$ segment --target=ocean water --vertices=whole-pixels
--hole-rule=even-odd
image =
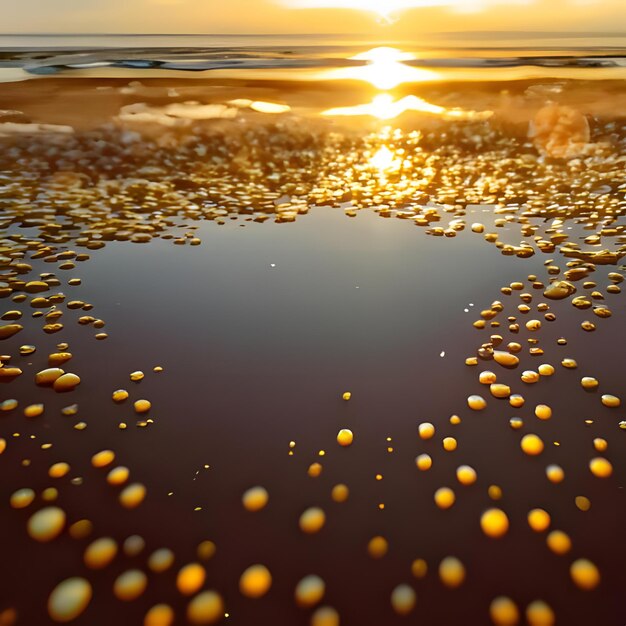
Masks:
[[[622,530],[626,522],[624,278],[626,249],[626,97],[625,36],[617,34],[476,33],[435,35],[420,43],[314,36],[0,36],[0,504],[2,508],[0,626],[53,624],[153,626],[220,623],[239,626],[548,625],[623,626],[625,620]]]

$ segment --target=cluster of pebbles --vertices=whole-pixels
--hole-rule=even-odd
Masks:
[[[112,240],[145,244],[158,237],[179,245],[200,245],[193,226],[180,227],[181,220],[291,222],[315,206],[331,205],[354,217],[360,209],[413,222],[431,236],[451,238],[466,228],[504,255],[522,258],[547,254],[545,277],[532,275],[502,288],[502,298],[483,310],[473,325],[483,335],[475,353],[467,357],[465,366],[477,368],[476,394],[459,399],[459,414],[449,418],[453,428],[466,416],[497,402],[518,412],[508,419],[524,455],[541,458],[550,444],[541,435],[542,424],[556,418],[548,398],[530,409],[526,405],[526,389],[579,364],[570,356],[548,363],[541,331],[568,305],[580,312],[580,332],[591,332],[613,314],[613,300],[621,296],[626,250],[624,169],[626,126],[614,121],[595,120],[588,135],[579,131],[574,145],[584,142],[593,147],[569,161],[549,157],[530,139],[507,135],[494,121],[441,123],[424,132],[388,128],[367,135],[287,115],[270,123],[242,120],[161,131],[118,123],[83,132],[5,139],[0,154],[0,282],[0,381],[10,384],[24,375],[19,358],[39,358],[36,345],[19,343],[27,317],[45,333],[63,337],[68,322],[91,328],[94,340],[106,340],[105,321],[91,314],[94,306],[64,292],[81,289],[80,264]],[[15,510],[34,509],[25,522],[31,539],[45,544],[65,533],[84,544],[82,571],[51,588],[47,608],[51,620],[70,623],[87,609],[94,593],[89,571],[106,569],[114,560],[146,553],[146,569],[129,568],[114,579],[113,594],[122,603],[142,597],[151,577],[174,568],[175,553],[167,547],[151,547],[136,533],[121,544],[109,536],[94,537],[90,519],[71,519],[55,502],[59,492],[53,486],[40,493],[21,486],[6,503]],[[178,615],[167,601],[150,607],[143,626],[168,626],[174,623],[213,624],[229,614],[224,592],[211,588],[205,565],[217,548],[209,539],[197,546],[197,560],[178,567],[173,592],[188,598],[185,615]],[[503,495],[495,477],[483,477],[461,458],[454,476],[432,494],[434,506],[451,514],[465,487],[483,482],[493,503],[474,523],[493,541],[506,535],[511,524],[520,524],[499,503]],[[602,584],[602,573],[589,555],[579,553],[566,528],[553,527],[550,512],[539,506],[527,512],[527,525],[545,538],[546,550],[569,560],[570,579],[584,593]],[[452,553],[433,564],[420,557],[407,563],[407,580],[394,588],[388,602],[399,616],[418,611],[415,585],[434,568],[441,585],[456,590],[472,572]],[[510,596],[497,596],[485,607],[481,624],[551,626],[558,617],[543,598],[521,607],[512,589]],[[118,494],[119,507],[131,510],[142,505],[147,491],[110,449],[91,456],[91,463]],[[294,583],[294,603],[310,614],[310,626],[339,626],[340,611],[325,603],[326,582],[314,572]],[[41,362],[32,384],[70,395],[82,381],[73,370],[69,343],[62,341]],[[438,429],[429,421],[417,425],[415,472],[429,472],[441,454],[458,454],[459,437],[444,436],[437,451]],[[614,415],[616,437],[626,428],[619,389],[610,389],[586,368],[580,380],[580,393],[596,394],[599,406]],[[242,572],[237,587],[245,598],[259,599],[271,591],[274,577],[264,564],[253,564]],[[597,479],[612,480],[611,443],[590,433],[589,458],[581,459]],[[323,532],[329,514],[319,505],[298,513],[293,522],[305,536]],[[272,488],[256,485],[242,494],[242,506],[254,515],[266,508]],[[21,411],[26,419],[38,419],[46,406],[8,397],[0,403],[2,413]],[[492,205],[496,218],[492,232],[482,223],[466,223],[467,205]],[[374,536],[365,548],[372,559],[383,559],[393,538]],[[359,445],[359,433],[343,427],[329,445],[347,449]],[[150,425],[151,400],[132,396],[138,426]],[[19,624],[20,607],[0,606],[0,625]],[[350,486],[338,481],[329,497],[337,504],[349,501]],[[556,485],[564,479],[564,469],[550,462],[544,468],[547,479]],[[48,467],[51,481],[69,475],[70,464],[59,461]],[[306,469],[312,480],[324,471],[320,455]],[[113,403],[125,403],[132,395],[126,389],[111,391]],[[15,435],[0,439],[0,452],[22,443]],[[546,115],[538,134],[559,142],[546,128],[552,118]],[[500,236],[506,226],[520,236],[513,243]],[[575,503],[582,511],[591,506],[590,499],[581,495]],[[139,371],[129,374],[131,384],[140,382],[145,375]],[[76,416],[77,406],[69,403],[62,413]],[[49,264],[49,271],[36,273],[39,262]],[[572,232],[572,225],[585,231],[583,239]]]

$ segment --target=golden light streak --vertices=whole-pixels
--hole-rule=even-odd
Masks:
[[[493,115],[492,111],[477,112],[453,108],[447,108],[432,104],[422,99],[412,95],[396,100],[389,94],[380,94],[375,97],[372,102],[351,107],[341,107],[329,109],[321,113],[325,116],[371,116],[383,120],[393,119],[405,112],[411,111],[436,115],[445,119],[468,120],[476,120],[487,119]]]

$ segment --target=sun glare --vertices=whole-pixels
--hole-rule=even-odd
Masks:
[[[321,115],[330,116],[369,116],[384,120],[394,119],[403,113],[409,111],[424,113],[440,116],[446,119],[477,120],[490,118],[493,113],[489,111],[478,112],[452,108],[447,108],[432,104],[422,99],[412,95],[396,100],[389,94],[379,94],[369,103],[348,107],[339,107],[324,111]]]

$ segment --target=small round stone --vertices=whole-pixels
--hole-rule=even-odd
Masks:
[[[417,466],[421,471],[425,471],[429,470],[432,466],[432,458],[427,454],[420,454],[415,460]]]
[[[536,532],[543,532],[549,528],[551,522],[550,515],[543,509],[538,508],[530,511],[527,518],[529,526]]]
[[[151,408],[151,402],[145,399],[141,399],[134,402],[134,409],[136,413],[141,414],[149,412]]]
[[[581,380],[581,385],[584,389],[588,391],[592,391],[598,388],[599,384],[598,380],[593,377],[583,377]]]
[[[477,395],[470,395],[467,400],[468,407],[473,410],[478,411],[483,410],[487,405],[486,401],[481,396]]]
[[[448,509],[452,507],[456,499],[455,494],[453,490],[447,487],[441,487],[435,492],[434,497],[435,502],[437,506],[441,509]]]
[[[601,396],[601,401],[604,406],[611,408],[617,408],[621,406],[621,401],[619,397],[609,394],[605,394]]]
[[[65,373],[57,378],[54,382],[53,385],[54,390],[58,392],[65,392],[70,391],[76,388],[81,382],[80,377],[75,374],[71,373]]]
[[[462,484],[467,486],[475,483],[477,479],[477,475],[475,470],[471,466],[467,465],[462,465],[457,468],[456,472],[457,480]]]
[[[605,458],[601,457],[597,457],[592,459],[589,463],[589,467],[591,471],[596,477],[603,478],[607,478],[611,476],[613,471],[612,464]]]
[[[530,456],[534,456],[538,455],[542,453],[544,448],[544,444],[540,437],[535,434],[530,433],[524,436],[521,440],[520,445],[522,449],[526,454]]]
[[[433,424],[428,422],[425,422],[418,425],[418,432],[421,439],[426,440],[431,439],[435,434],[435,428]]]

